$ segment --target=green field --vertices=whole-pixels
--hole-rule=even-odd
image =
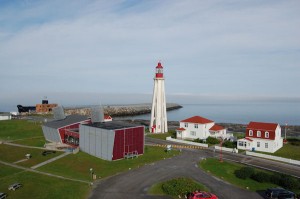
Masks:
[[[246,179],[246,180],[238,178],[235,176],[234,171],[244,167],[244,165],[225,161],[221,163],[220,163],[218,159],[210,158],[209,159],[203,160],[199,163],[199,166],[204,170],[209,173],[210,173],[215,176],[226,181],[230,182],[230,183],[242,188],[247,189],[254,191],[259,191],[264,190],[271,187],[277,187],[279,186],[271,183],[260,183],[254,180],[250,179]],[[256,171],[264,171],[262,170],[256,169]]]
[[[49,143],[45,140],[44,136],[40,136],[42,137],[26,138],[17,140],[12,142],[12,143],[24,145],[29,146],[40,147],[44,147],[45,143]]]
[[[174,150],[168,153],[164,152],[164,148],[155,147],[151,147],[147,146],[144,153],[145,154],[133,159],[126,159],[115,161],[106,161],[96,157],[90,155],[83,152],[78,152],[80,153],[74,155],[72,154],[37,169],[38,170],[55,174],[63,176],[68,177],[84,180],[91,180],[90,172],[90,168],[93,168],[94,173],[97,175],[97,178],[101,177],[101,178],[109,176],[132,169],[143,166],[146,164],[160,160],[164,158],[168,158],[173,156],[179,154],[179,151]]]
[[[27,148],[12,146],[4,144],[0,144],[0,151],[1,157],[0,155],[0,160],[11,163],[24,159],[26,154],[31,154],[32,156],[33,157],[28,160],[23,162],[18,163],[18,165],[28,167],[30,167],[45,161],[61,154],[63,153],[61,152],[57,152],[54,154],[50,154],[46,156],[43,156],[42,154],[43,150],[39,149],[35,149]]]
[[[274,153],[270,153],[258,152],[261,153],[269,155],[282,157],[290,159],[299,160],[300,160],[300,147],[295,145],[293,145],[289,143],[285,144],[284,143],[283,147]]]
[[[4,192],[8,194],[8,198],[16,199],[23,198],[53,199],[53,198],[76,199],[82,199],[87,197],[91,188],[87,184],[65,180],[60,179],[30,172],[22,171],[0,164],[0,192]],[[24,186],[15,191],[8,191],[8,186],[16,182],[20,183]]]
[[[5,141],[21,139],[28,138],[43,136],[41,125],[42,124],[32,122],[25,120],[8,120],[4,121],[0,121],[0,140],[5,140]]]

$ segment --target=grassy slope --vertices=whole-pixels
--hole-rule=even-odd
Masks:
[[[246,189],[247,186],[250,190],[255,191],[264,190],[271,187],[277,187],[279,186],[271,183],[260,183],[255,181],[251,179],[247,179],[245,180],[238,178],[234,175],[234,171],[244,167],[244,165],[229,162],[223,161],[225,162],[220,163],[218,159],[214,159],[210,158],[212,159],[207,159],[200,162],[200,167],[206,171],[213,174],[214,175],[239,187]]]
[[[0,155],[0,160],[12,163],[20,160],[25,159],[25,155],[27,154],[31,154],[32,156],[32,158],[24,162],[18,163],[18,165],[29,167],[33,166],[37,164],[45,161],[61,154],[63,153],[61,152],[57,152],[54,154],[50,154],[46,156],[42,156],[42,154],[43,150],[37,149],[32,149],[28,148],[18,147],[2,144],[0,146],[0,151],[1,157]]]
[[[20,140],[14,141],[12,143],[24,145],[29,146],[40,147],[44,147],[44,146],[46,142],[45,138],[43,137],[36,137],[34,138],[28,138]]]
[[[276,156],[292,159],[296,160],[300,160],[300,147],[298,146],[292,145],[288,143],[289,144],[284,144],[283,147],[274,153],[268,153],[258,152],[260,153]]]
[[[90,189],[89,185],[77,182],[74,182],[66,180],[59,179],[39,174],[28,172],[21,172],[17,169],[13,169],[10,167],[5,166],[0,164],[0,192],[4,192],[8,194],[8,198],[16,199],[21,198],[28,198],[51,199],[55,198],[74,199],[78,199],[87,198],[89,193]],[[8,185],[12,184],[16,182],[20,182],[24,186],[15,191],[8,191]],[[1,175],[2,171],[4,171],[5,175]]]
[[[101,178],[113,175],[120,172],[139,167],[152,162],[157,161],[164,158],[167,158],[179,153],[179,152],[174,150],[169,153],[164,153],[164,148],[154,147],[146,147],[145,154],[133,159],[129,159],[114,161],[106,161],[96,157],[90,155],[80,151],[77,155],[69,155],[63,158],[39,168],[37,169],[39,170],[56,174],[68,177],[72,177],[78,179],[86,180],[90,180],[91,178],[89,171],[91,167],[98,178],[100,176]]]
[[[9,120],[5,121],[0,121],[0,140],[14,140],[19,139],[30,138],[39,136],[43,136],[41,126],[40,124],[31,122],[24,120]]]
[[[159,139],[166,140],[166,137],[169,137],[173,135],[173,133],[166,133],[154,134],[150,133],[146,135],[149,137]]]

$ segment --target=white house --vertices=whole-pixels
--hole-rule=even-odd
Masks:
[[[8,112],[0,112],[0,120],[11,120],[11,114]]]
[[[180,122],[180,126],[176,131],[177,135],[177,139],[197,139],[197,138],[201,139],[205,139],[210,136],[218,138],[219,137],[224,138],[222,139],[226,138],[226,129],[223,127],[215,124],[214,121],[198,116],[193,116],[195,117],[188,118],[181,121]]]
[[[107,122],[112,121],[112,117],[109,115],[104,115],[104,122]]]
[[[259,151],[273,153],[279,149],[283,146],[283,139],[281,136],[281,128],[279,124],[275,123],[252,122],[251,122],[247,125],[246,131],[245,138],[239,139],[237,144],[237,148],[239,149],[246,150]]]

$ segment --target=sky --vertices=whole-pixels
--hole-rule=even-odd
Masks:
[[[226,101],[252,100],[300,102],[300,24],[300,0],[247,0],[243,1],[237,0],[150,0],[112,0],[108,1],[78,0],[0,0],[0,111],[10,109],[18,104],[27,105],[34,105],[40,102],[46,95],[50,103],[58,103],[64,105],[150,103],[152,99],[155,69],[159,60],[163,64],[164,71],[167,102],[186,103],[200,103],[213,100]]]

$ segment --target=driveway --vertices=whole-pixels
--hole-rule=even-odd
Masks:
[[[248,191],[234,186],[210,175],[198,168],[196,164],[204,158],[211,156],[211,153],[204,150],[200,150],[184,149],[181,155],[154,163],[143,167],[102,180],[97,183],[89,198],[91,199],[106,198],[113,199],[124,198],[168,198],[170,197],[152,196],[147,195],[147,191],[153,184],[177,177],[189,177],[205,185],[221,199],[247,199],[251,198],[256,199],[263,198],[257,193]]]

